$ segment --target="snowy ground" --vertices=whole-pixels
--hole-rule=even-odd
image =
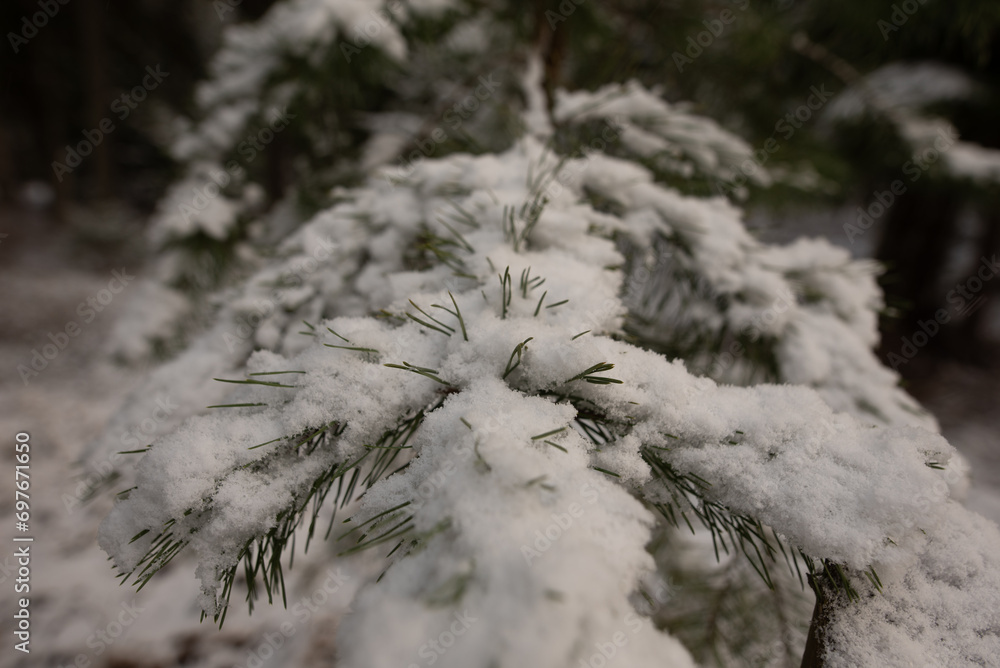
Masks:
[[[97,526],[113,502],[106,489],[87,503],[76,504],[76,497],[102,475],[99,462],[81,465],[79,458],[85,444],[96,435],[129,392],[134,391],[147,370],[114,366],[99,352],[122,302],[113,300],[88,323],[85,303],[107,287],[114,269],[142,275],[136,252],[138,227],[131,231],[101,224],[102,216],[72,216],[73,226],[57,226],[37,214],[0,210],[4,237],[0,242],[0,280],[5,324],[0,333],[0,393],[4,410],[0,414],[0,431],[6,444],[3,457],[6,472],[13,469],[13,436],[22,430],[31,434],[31,537],[31,656],[22,655],[10,647],[16,570],[11,548],[0,548],[0,584],[4,590],[3,637],[7,639],[0,653],[0,666],[113,666],[117,668],[185,665],[209,668],[227,666],[331,666],[332,640],[338,618],[366,572],[363,563],[351,562],[339,573],[328,570],[333,546],[316,544],[304,560],[299,553],[289,586],[288,610],[263,604],[251,618],[236,597],[224,630],[219,633],[210,622],[199,624],[192,564],[180,558],[138,595],[130,586],[119,587],[105,556],[95,544]],[[1000,522],[1000,415],[995,410],[1000,383],[995,370],[943,364],[937,377],[912,388],[919,398],[939,416],[946,436],[970,459],[975,480],[968,504],[991,519]],[[24,383],[17,369],[72,320],[82,329],[38,376]],[[13,498],[13,476],[4,474],[0,486],[4,498]],[[4,525],[4,545],[12,546],[13,520]],[[79,243],[80,236],[105,240],[101,245]]]

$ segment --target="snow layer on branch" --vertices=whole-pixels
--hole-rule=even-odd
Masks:
[[[225,386],[203,383],[208,368],[215,377],[239,369],[254,346],[295,354],[311,340],[298,332],[321,318],[374,312],[393,302],[405,304],[412,293],[467,290],[476,284],[442,265],[425,272],[405,272],[407,254],[424,226],[443,238],[454,238],[439,219],[462,231],[462,210],[498,222],[504,203],[517,208],[528,198],[527,175],[532,174],[549,200],[533,233],[537,244],[555,247],[574,237],[574,256],[599,266],[621,265],[607,241],[584,234],[591,228],[603,235],[624,234],[651,249],[657,236],[676,236],[682,243],[654,257],[646,276],[617,277],[598,292],[559,293],[550,287],[547,305],[571,297],[587,302],[587,324],[567,333],[617,331],[626,312],[614,291],[621,291],[630,310],[643,313],[642,301],[663,304],[653,322],[654,339],[696,331],[700,341],[713,341],[727,331],[773,338],[781,375],[773,380],[810,384],[836,409],[859,413],[880,424],[915,424],[936,430],[935,421],[897,386],[898,375],[882,366],[869,348],[877,341],[875,312],[881,303],[871,264],[853,261],[843,252],[822,241],[800,241],[785,247],[765,246],[748,234],[742,224],[740,211],[722,199],[701,200],[658,186],[643,167],[594,152],[567,160],[558,172],[538,181],[558,160],[529,139],[502,155],[460,156],[419,162],[406,178],[391,168],[359,190],[338,192],[342,202],[315,216],[281,245],[276,259],[222,299],[215,326],[196,339],[189,352],[161,367],[114,420],[112,433],[138,424],[156,411],[156,398],[168,392],[181,406],[164,425],[165,429],[223,399]],[[733,383],[749,362],[724,350],[686,355],[687,366]],[[476,276],[491,276],[515,254],[506,249],[489,264],[481,253],[470,258]],[[620,215],[597,212],[583,202],[589,189],[624,205]],[[91,445],[93,455],[104,459],[121,448],[117,438],[109,437]],[[548,271],[581,276],[579,261],[562,257]],[[685,282],[691,274],[697,279],[695,292],[686,293]],[[562,307],[543,311],[553,318],[561,318]],[[717,305],[723,297],[732,304],[721,313]],[[541,265],[531,263],[536,277]]]
[[[830,627],[826,664],[832,668],[877,665],[889,668],[916,666],[959,668],[995,665],[1000,654],[1000,608],[995,595],[1000,591],[1000,536],[994,523],[966,510],[954,501],[946,501],[933,530],[928,529],[927,545],[916,553],[915,562],[894,574],[895,583],[881,594],[867,596],[863,605],[842,605],[835,610]],[[940,498],[940,491],[928,494],[925,490],[924,499]]]
[[[556,121],[578,123],[595,119],[614,119],[621,128],[621,142],[632,154],[645,158],[660,156],[679,160],[663,163],[684,176],[692,176],[695,167],[704,174],[727,180],[737,175],[741,161],[752,159],[752,148],[741,138],[723,129],[711,119],[689,113],[679,105],[672,106],[660,97],[660,89],[647,90],[635,80],[624,84],[609,84],[595,91],[557,91],[553,116]],[[754,171],[750,178],[761,185],[769,185],[770,179],[763,167]]]
[[[851,260],[848,253],[821,239],[799,240],[786,246],[766,246],[751,236],[742,224],[742,212],[721,198],[706,200],[686,196],[654,183],[651,175],[640,166],[594,153],[581,173],[581,185],[625,207],[626,234],[634,235],[643,247],[659,237],[672,240],[673,250],[661,251],[649,269],[654,279],[630,280],[630,307],[641,314],[649,303],[655,305],[648,315],[652,322],[644,332],[654,339],[670,339],[674,330],[681,337],[697,331],[701,342],[715,341],[726,335],[772,341],[779,374],[775,380],[806,384],[816,389],[836,409],[859,413],[880,424],[914,424],[936,430],[936,421],[898,386],[898,375],[881,364],[871,349],[878,341],[876,314],[882,303],[873,262]],[[722,350],[694,351],[684,357],[690,367],[729,382],[740,382],[747,361],[745,348],[730,339]]]
[[[877,96],[881,104],[895,108],[921,108],[937,102],[967,99],[974,92],[974,82],[962,71],[940,62],[927,61],[923,62],[893,62],[879,68],[868,74],[835,97],[823,114],[825,120],[857,119],[865,113],[873,96]]]
[[[401,551],[380,581],[365,588],[341,630],[346,666],[415,662],[427,642],[462,628],[464,637],[437,657],[447,666],[488,665],[490,661],[572,666],[587,658],[605,641],[621,646],[632,666],[690,665],[684,650],[635,614],[628,601],[654,568],[646,550],[654,518],[637,499],[663,503],[669,489],[648,467],[643,449],[652,448],[681,474],[695,474],[710,483],[706,497],[769,525],[792,546],[858,571],[876,566],[887,593],[856,602],[863,629],[848,615],[836,629],[846,646],[861,635],[890,665],[911,650],[887,639],[911,604],[954,629],[965,622],[949,617],[968,609],[996,610],[996,592],[965,557],[947,560],[934,541],[997,541],[997,530],[948,501],[953,450],[939,435],[913,426],[883,427],[830,409],[838,396],[871,398],[897,418],[902,394],[862,356],[854,378],[840,355],[860,355],[872,341],[870,271],[812,241],[770,251],[745,234],[737,211],[720,199],[700,201],[657,186],[644,169],[595,154],[562,163],[529,137],[504,154],[422,161],[405,180],[375,179],[305,225],[282,249],[282,258],[230,295],[215,335],[255,308],[258,295],[271,297],[271,309],[235,337],[241,347],[252,338],[271,350],[253,354],[229,379],[278,379],[279,385],[240,385],[225,401],[259,406],[215,409],[156,441],[138,466],[136,486],[103,523],[99,541],[123,571],[134,569],[165,523],[197,552],[206,610],[216,612],[222,575],[249,541],[270,531],[334,467],[371,454],[382,436],[419,411],[427,411],[393,474],[369,485],[351,525]],[[766,327],[797,342],[782,353],[793,364],[804,363],[820,392],[794,385],[725,386],[690,373],[683,364],[618,340],[625,315],[623,257],[611,238],[623,235],[652,247],[656,235],[680,237],[684,265],[716,290],[742,298],[744,308],[723,316],[745,324],[782,290],[794,296]],[[329,316],[342,301],[360,313],[384,309],[384,318],[340,316],[315,323],[296,346],[289,337],[302,309]],[[585,437],[576,417],[581,401],[603,414],[612,431],[604,444]],[[587,190],[601,192],[625,208],[622,215],[597,212],[586,201]],[[308,454],[294,444],[324,426],[337,433]],[[936,613],[932,596],[948,584],[963,593]],[[997,625],[982,617],[970,620],[986,644],[995,642]],[[853,343],[837,348],[819,334],[830,328]],[[965,650],[956,644],[938,651],[947,665]],[[913,643],[937,642],[916,620]],[[277,290],[290,270],[301,280]],[[428,251],[407,257],[419,237]]]
[[[994,183],[1000,181],[1000,151],[969,142],[957,142],[946,155],[946,160],[952,172],[957,176],[964,177],[981,182]]]
[[[522,77],[521,86],[526,96],[526,108],[522,114],[528,133],[538,137],[546,137],[551,135],[553,130],[546,105],[544,86],[544,66],[541,55],[537,52],[530,55],[527,66]]]
[[[895,125],[901,138],[909,144],[919,165],[935,164],[940,156],[946,170],[955,178],[991,183],[1000,182],[1000,151],[971,142],[959,140],[958,129],[948,119],[927,115],[922,109],[936,102],[967,99],[976,92],[976,84],[962,72],[941,63],[931,61],[918,63],[891,63],[867,75],[836,97],[824,114],[826,121],[858,120],[866,110],[873,110]]]
[[[459,667],[489,664],[575,666],[611,643],[617,659],[633,666],[693,666],[684,648],[635,613],[628,597],[651,567],[651,557],[643,550],[653,518],[627,491],[587,470],[586,444],[573,432],[558,440],[571,451],[563,455],[530,439],[572,419],[573,409],[538,398],[525,398],[495,378],[482,378],[428,417],[417,443],[421,453],[406,473],[388,479],[365,498],[368,508],[384,508],[417,498],[416,531],[432,534],[425,548],[390,569],[379,585],[364,592],[354,606],[357,613],[340,628],[345,666],[410,665],[423,660],[431,642],[450,631],[457,639],[440,657],[439,665]],[[377,619],[394,629],[394,642],[384,642]],[[434,531],[441,517],[448,518],[448,529]]]

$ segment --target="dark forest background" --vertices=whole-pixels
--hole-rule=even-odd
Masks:
[[[144,222],[179,169],[164,150],[161,129],[173,117],[194,114],[193,93],[228,23],[259,18],[274,2],[267,0],[7,0],[0,9],[5,38],[0,53],[0,200],[5,214],[0,231],[18,219],[12,212],[29,208],[54,229],[69,226],[83,246],[124,243],[141,235]],[[545,47],[548,81],[572,89],[632,78],[661,87],[668,100],[687,100],[758,148],[773,134],[783,111],[801,105],[812,85],[839,93],[856,78],[890,63],[937,62],[959,70],[975,82],[975,94],[936,103],[928,110],[953,122],[964,141],[1000,149],[1000,4],[973,0],[892,3],[855,0],[833,3],[766,0],[755,2],[616,0],[598,3],[581,5]],[[888,303],[882,320],[884,357],[941,308],[957,277],[974,276],[981,259],[1000,251],[1000,189],[996,183],[969,183],[932,168],[869,230],[868,250],[887,268],[881,279]],[[911,150],[883,116],[869,114],[849,126],[808,123],[783,145],[780,159],[789,166],[804,160],[835,187],[809,192],[782,186],[751,190],[748,204],[751,220],[785,227],[795,236],[797,218],[820,211],[841,211],[826,231],[835,243],[848,244],[842,228],[898,178]],[[928,353],[898,368],[906,377],[927,378],[942,359],[988,366],[993,359],[998,281],[987,281],[979,308],[948,323],[927,345]],[[57,174],[53,164],[67,159],[67,148],[111,115],[112,104],[142,81],[150,65],[170,73],[143,104],[105,136],[90,158],[70,174]],[[727,9],[741,15],[722,39],[679,68],[676,53],[686,53],[694,36]],[[543,13],[560,5],[554,0],[500,2],[526,33],[544,31]],[[97,231],[73,228],[74,211],[100,211],[110,203],[131,212]],[[281,190],[282,151],[268,151],[276,189]],[[27,23],[47,8],[52,14],[35,33]]]

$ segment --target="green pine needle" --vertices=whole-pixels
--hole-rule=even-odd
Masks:
[[[265,406],[268,404],[262,403],[238,403],[234,404],[212,405],[205,407],[207,408],[217,408],[240,407],[250,407]]]
[[[569,428],[565,426],[560,428],[556,429],[531,437],[531,440],[534,441],[540,440],[561,432],[565,431]]]
[[[437,331],[450,337],[455,331],[453,328],[430,315],[418,306],[413,300],[409,300],[409,303],[414,306],[417,310],[427,318],[433,321],[436,325],[426,322],[407,312],[406,316],[423,326],[433,330]]]
[[[254,446],[251,446],[247,449],[256,449],[275,442],[282,440],[282,438],[280,437]]]
[[[327,327],[327,330],[346,343],[350,343],[350,341],[338,333],[333,330],[329,327]]]
[[[506,319],[512,296],[512,280],[510,275],[509,266],[507,266],[503,275],[498,274],[501,290],[501,304],[502,306],[501,319]]]
[[[220,382],[238,384],[258,385],[262,386],[286,388],[295,388],[299,386],[296,386],[283,384],[275,382],[254,380],[250,379],[240,380],[223,379],[219,378],[213,378],[213,380]]]
[[[405,370],[422,375],[446,386],[451,384],[437,376],[437,370],[415,366],[404,361],[403,365],[391,364],[384,364],[383,366]]]
[[[573,377],[563,382],[565,384],[578,380],[582,380],[594,384],[621,384],[624,382],[618,379],[596,376],[594,374],[613,369],[615,365],[608,363],[599,363],[594,365]]]
[[[501,379],[506,379],[508,375],[520,366],[523,352],[528,342],[534,339],[531,337],[523,341],[516,346],[511,354]],[[516,355],[517,361],[513,361]]]
[[[452,293],[449,290],[448,294],[454,306],[455,310],[453,311],[444,306],[437,304],[432,304],[432,307],[438,308],[444,310],[458,319],[464,340],[468,342],[468,337],[463,317],[455,299]]]
[[[564,447],[557,444],[547,439],[542,441],[544,443],[548,445],[556,448],[564,452],[564,453],[568,453],[568,450]]]
[[[371,348],[351,346],[343,346],[331,344],[323,344],[324,346],[333,348],[349,350],[353,351],[373,353],[379,353],[379,351],[375,349]]]
[[[288,374],[306,374],[306,371],[274,371],[270,372],[260,372],[247,374],[250,376],[279,375]]]
[[[534,312],[534,317],[537,317],[540,311],[542,304],[544,300],[547,295],[547,291],[545,291],[540,298],[537,304],[536,308]]]

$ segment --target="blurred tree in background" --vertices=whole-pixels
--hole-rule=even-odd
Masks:
[[[754,220],[827,207],[842,210],[846,226],[901,177],[913,148],[885,114],[871,107],[849,119],[832,119],[822,107],[807,121],[775,129],[784,117],[806,102],[813,86],[836,95],[857,85],[857,79],[893,63],[939,62],[968,78],[973,85],[964,95],[924,96],[924,112],[946,118],[966,141],[1000,149],[1000,133],[994,121],[998,100],[1000,6],[969,0],[953,3],[821,3],[786,0],[729,2],[626,0],[574,3],[528,0],[498,3],[469,1],[470,13],[488,8],[511,34],[507,45],[533,41],[545,51],[546,87],[589,88],[630,78],[661,88],[667,100],[688,100],[760,149],[773,136],[780,144],[765,166],[812,176],[822,187],[802,188],[787,180],[768,187],[750,187],[748,206]],[[193,114],[193,84],[207,75],[207,61],[218,46],[222,28],[233,21],[258,19],[273,3],[269,0],[213,3],[195,0],[179,2],[77,0],[60,8],[43,30],[23,44],[13,39],[0,56],[0,78],[7,101],[0,113],[0,196],[11,200],[22,182],[39,181],[53,185],[59,213],[67,202],[121,198],[148,212],[178,171],[171,164],[166,127],[171,116]],[[980,258],[998,251],[996,178],[976,181],[952,175],[937,162],[876,220],[862,242],[888,269],[881,281],[890,307],[884,320],[884,355],[899,352],[900,340],[944,307],[947,292],[976,271]],[[330,112],[341,121],[325,130],[328,139],[348,130],[344,151],[358,146],[368,131],[352,111],[394,107],[377,85],[394,66],[374,63],[368,92],[344,88],[359,72],[314,71],[335,81],[326,98],[316,100],[310,113]],[[148,103],[104,138],[80,169],[57,180],[52,163],[66,160],[66,151],[110,114],[111,102],[141,81],[146,66],[161,63],[171,75]],[[997,282],[988,282],[980,295],[988,299],[965,317],[954,318],[927,346],[939,355],[980,358]],[[330,150],[314,137],[285,135],[266,153],[267,191],[275,202],[292,179],[291,162],[313,155],[311,174],[322,173],[317,158],[328,167]],[[456,79],[469,59],[448,60],[426,56],[426,76]],[[31,0],[4,3],[4,25],[23,28],[22,21],[40,8]],[[410,38],[419,32],[430,47],[448,30],[448,20],[407,25]],[[467,137],[437,150],[484,151],[483,137]],[[335,181],[350,182],[349,172],[298,190],[307,200]],[[793,36],[801,33],[826,53],[826,59],[794,47]],[[906,375],[917,372],[908,360],[895,366]],[[704,182],[705,192],[726,192],[718,183]],[[420,100],[396,100],[412,109]],[[842,240],[853,247],[855,239],[846,231]],[[832,65],[830,58],[841,59],[848,69]],[[513,54],[497,54],[498,64]]]
[[[91,202],[105,198],[124,198],[148,211],[170,178],[170,163],[155,138],[156,113],[175,113],[190,109],[193,83],[205,75],[204,64],[219,34],[203,28],[210,8],[205,3],[188,1],[176,3],[155,1],[102,3],[98,0],[76,0],[64,5],[56,3],[58,11],[34,32],[27,24],[42,10],[35,0],[15,0],[2,6],[3,24],[10,28],[0,60],[0,79],[7,102],[0,111],[0,173],[3,177],[1,197],[13,199],[18,182],[39,181],[51,184],[60,204],[70,201]],[[112,106],[115,100],[140,83],[147,67],[160,63],[170,75],[157,91],[154,104],[138,108],[135,115],[120,124]],[[83,139],[83,131],[97,129],[101,120],[110,117],[116,121],[115,131],[106,136],[79,170],[58,180],[51,163],[66,161],[66,145],[74,146]],[[24,42],[17,37],[35,34]]]

